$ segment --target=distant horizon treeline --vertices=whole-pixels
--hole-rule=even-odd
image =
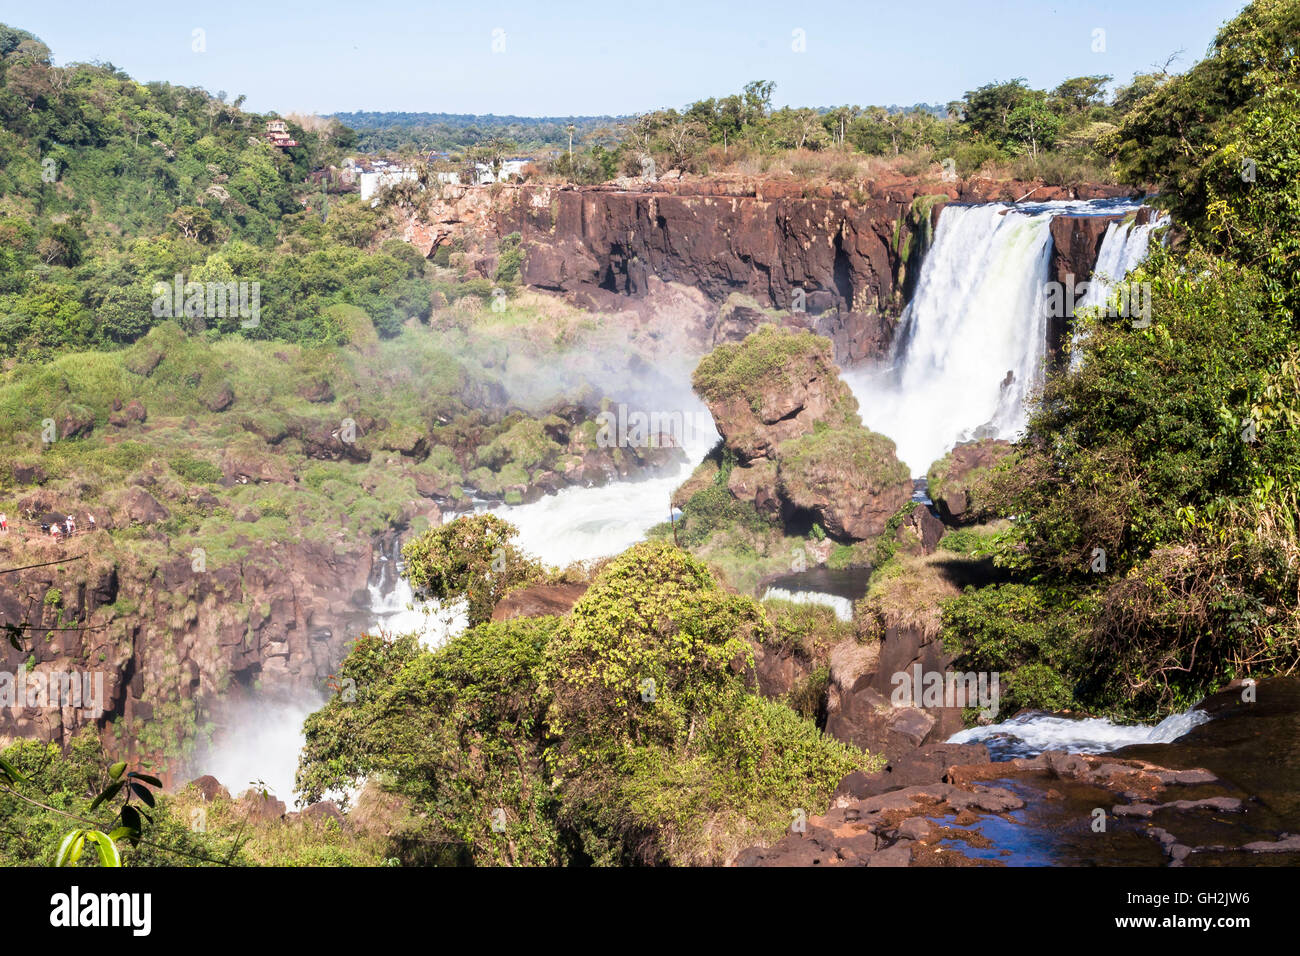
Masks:
[[[609,139],[620,139],[619,133],[642,113],[524,116],[509,114],[489,114],[375,110],[371,111],[340,111],[320,114],[321,119],[335,121],[356,133],[356,147],[362,152],[412,149],[453,152],[464,151],[491,138],[507,138],[524,151],[548,148],[567,148],[569,131],[572,125],[575,144],[585,141],[594,135]],[[928,112],[938,116],[945,115],[946,104],[917,103],[910,106],[892,104],[880,108],[890,114]],[[830,114],[835,106],[812,107],[819,114]]]

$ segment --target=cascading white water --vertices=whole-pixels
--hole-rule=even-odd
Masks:
[[[994,759],[1031,756],[1050,750],[1062,750],[1073,753],[1105,753],[1133,744],[1171,742],[1211,719],[1206,711],[1194,707],[1184,712],[1172,715],[1154,726],[1140,725],[1119,725],[1103,718],[1074,719],[1041,713],[1023,714],[1004,722],[960,731],[948,739],[948,743],[986,743]]]
[[[1171,223],[1169,216],[1162,216],[1140,225],[1134,220],[1112,222],[1107,228],[1098,255],[1098,259],[1086,290],[1075,310],[1076,313],[1088,308],[1105,307],[1116,284],[1143,262],[1148,255],[1153,231]],[[1078,346],[1082,340],[1080,332],[1076,330],[1072,338],[1070,365],[1072,370],[1080,367],[1082,356]]]
[[[875,367],[849,371],[844,377],[858,399],[864,425],[895,440],[898,456],[917,477],[956,443],[984,437],[1013,438],[1025,426],[1025,400],[1041,381],[1046,344],[1046,283],[1051,252],[1050,223],[1054,216],[1111,214],[1135,206],[1111,201],[1059,202],[1013,206],[999,203],[970,206],[947,205],[941,212],[933,246],[924,259],[915,294],[900,319],[900,328],[889,358]]]
[[[795,590],[779,587],[769,587],[764,592],[762,600],[781,600],[794,603],[819,605],[831,608],[840,621],[851,622],[853,618],[853,602],[849,598],[825,592],[810,590]]]
[[[694,420],[710,423],[691,430],[681,444],[688,460],[670,473],[644,480],[615,482],[599,487],[570,487],[531,503],[493,509],[519,529],[517,542],[525,550],[551,565],[563,567],[571,563],[615,555],[641,540],[652,526],[669,520],[670,496],[687,479],[720,437],[707,418],[696,413]]]

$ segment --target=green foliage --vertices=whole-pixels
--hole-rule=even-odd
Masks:
[[[535,580],[541,573],[541,566],[524,554],[510,540],[517,532],[513,525],[493,514],[462,516],[447,524],[435,527],[403,545],[402,553],[406,566],[405,574],[416,593],[442,601],[464,598],[467,602],[470,625],[479,624],[490,619],[493,607],[509,591]]]
[[[727,528],[741,527],[756,533],[762,533],[773,528],[772,521],[758,513],[750,502],[742,502],[735,498],[723,483],[705,486],[693,494],[682,506],[682,516],[678,522],[678,541],[683,547],[690,548],[700,545],[716,531]]]
[[[495,274],[495,280],[502,284],[518,284],[525,254],[521,244],[521,235],[517,231],[503,238],[500,243],[497,267]]]
[[[537,673],[545,649],[561,621],[547,616],[484,624],[452,639],[434,654],[422,652],[413,637],[384,639],[363,636],[356,642],[336,679],[355,683],[355,701],[339,696],[306,721],[307,746],[303,752],[297,786],[310,798],[366,775],[385,781],[388,787],[428,811],[419,837],[472,847],[478,863],[550,864],[568,861],[553,822],[555,801],[541,765],[543,703],[539,694]],[[504,829],[494,829],[500,808]],[[394,722],[397,713],[410,715]]]
[[[193,483],[214,484],[222,480],[222,470],[215,464],[187,453],[182,453],[172,457],[169,462],[170,466],[178,475]]]
[[[1208,56],[1186,73],[1152,90],[1138,101],[1111,140],[1122,175],[1130,182],[1158,185],[1161,202],[1219,252],[1242,262],[1257,262],[1267,255],[1291,282],[1278,278],[1278,293],[1294,288],[1296,219],[1300,206],[1297,182],[1297,89],[1300,73],[1293,42],[1300,29],[1300,5],[1293,0],[1255,0],[1220,31]]]
[[[1086,656],[1087,606],[1070,602],[1063,594],[1026,584],[1012,583],[967,589],[965,593],[944,603],[942,611],[942,636],[945,649],[956,656],[955,668],[1000,673],[1003,685],[1001,708],[1007,715],[1025,707],[1052,710],[1079,706],[1075,684],[1062,675],[1079,672]]]
[[[774,837],[787,827],[794,807],[816,812],[845,773],[873,765],[865,755],[827,738],[788,707],[746,693],[738,663],[749,657],[749,638],[767,634],[764,612],[750,599],[727,593],[701,564],[667,544],[642,544],[609,562],[567,618],[521,618],[479,625],[433,652],[421,650],[414,637],[360,638],[337,676],[356,691],[351,700],[339,695],[306,722],[307,742],[297,785],[309,798],[367,777],[412,800],[418,815],[416,840],[463,850],[477,863],[539,863],[717,862],[754,839]]]

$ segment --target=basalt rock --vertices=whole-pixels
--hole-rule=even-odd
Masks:
[[[766,325],[739,343],[719,346],[698,365],[692,382],[708,405],[723,441],[739,462],[728,477],[728,488],[735,498],[752,502],[761,513],[778,514],[789,524],[802,518],[815,521],[834,539],[865,540],[881,533],[892,515],[909,499],[912,486],[905,467],[896,458],[893,442],[864,428],[857,415],[857,402],[839,376],[826,340],[810,333]]]
[[[529,286],[569,294],[582,306],[616,310],[615,298],[638,300],[655,295],[656,281],[699,289],[718,309],[735,292],[750,296],[761,309],[780,312],[779,322],[812,323],[833,341],[838,362],[851,362],[881,354],[892,338],[896,318],[913,285],[940,209],[949,201],[971,202],[1080,199],[1133,195],[1133,190],[1107,186],[1059,187],[1036,182],[985,180],[948,181],[939,176],[894,177],[844,184],[814,184],[796,178],[724,176],[624,180],[595,186],[526,185],[483,187],[443,187],[424,214],[409,216],[400,233],[426,256],[455,237],[466,248],[469,262],[483,261],[489,274],[497,238],[520,232],[526,254],[521,278]],[[731,316],[701,346],[731,340],[753,316]]]
[[[1059,288],[1073,288],[1092,277],[1105,234],[1111,223],[1121,220],[1124,216],[1075,216],[1064,215],[1053,218],[1050,224],[1051,250],[1049,265],[1049,279],[1059,284]],[[1053,311],[1049,309],[1047,320],[1047,353],[1054,358],[1062,355],[1071,317],[1069,309]]]
[[[351,639],[372,621],[365,594],[372,558],[369,541],[298,541],[291,549],[241,540],[243,556],[196,555],[187,547],[143,563],[115,550],[111,540],[89,537],[84,560],[58,564],[66,546],[47,540],[21,541],[12,535],[0,544],[4,565],[46,564],[9,576],[0,598],[0,621],[23,622],[53,635],[19,650],[0,643],[0,671],[19,673],[30,656],[35,670],[89,675],[102,683],[101,714],[86,707],[0,708],[0,742],[19,736],[66,744],[87,724],[124,741],[138,741],[142,725],[174,742],[184,737],[200,743],[193,724],[159,723],[164,704],[175,722],[178,702],[199,721],[209,720],[231,697],[233,689],[255,687],[268,699],[302,700],[319,693],[324,681],[337,670]],[[170,787],[188,780],[183,763],[132,745],[122,759],[148,758],[165,767],[164,780]],[[143,488],[134,487],[124,497],[155,519],[165,508]],[[359,608],[352,599],[359,592],[364,602]]]
[[[881,642],[847,641],[833,649],[830,658],[830,681],[828,690],[826,732],[831,736],[896,761],[925,745],[938,744],[964,727],[961,706],[930,706],[925,699],[915,700],[912,691],[916,672],[946,674],[953,663],[939,641],[914,628],[888,627]],[[901,695],[900,687],[910,691],[906,696]]]
[[[492,621],[504,621],[519,617],[529,617],[567,614],[587,589],[587,583],[561,583],[548,585],[535,585],[510,592],[497,603],[492,614]]]
[[[120,497],[117,507],[122,511],[129,523],[151,525],[170,517],[170,512],[163,506],[147,491],[143,488],[137,486],[129,489]]]
[[[974,523],[989,517],[982,504],[982,484],[987,478],[991,468],[1013,451],[1010,443],[1000,439],[982,439],[977,441],[958,444],[942,459],[932,465],[927,478],[929,494],[943,522],[950,525],[961,525]]]

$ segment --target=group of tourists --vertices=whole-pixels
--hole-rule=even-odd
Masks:
[[[40,529],[43,534],[47,534],[56,539],[66,538],[77,533],[77,524],[74,515],[66,515],[60,519],[55,514],[49,514],[40,523]],[[9,529],[7,514],[0,512],[0,533],[7,533]],[[88,524],[86,531],[94,531],[97,526],[94,516],[87,512],[86,517]]]

